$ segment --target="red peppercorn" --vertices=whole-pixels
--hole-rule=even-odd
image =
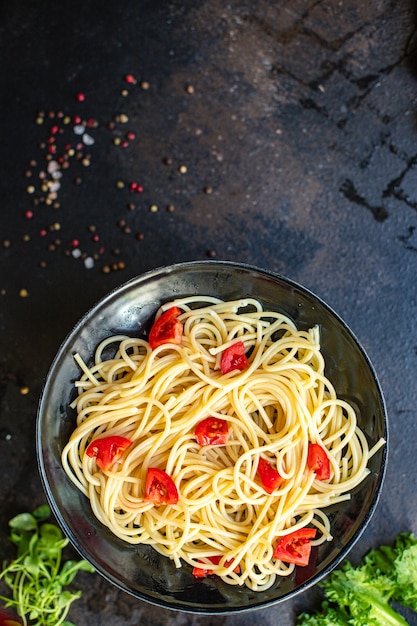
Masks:
[[[31,219],[33,216],[33,212],[31,210],[27,210],[25,213],[25,218],[27,219]]]
[[[138,183],[133,181],[133,182],[130,183],[129,186],[130,191],[137,191]]]
[[[81,123],[82,122],[82,118],[79,116],[73,116],[73,120],[72,120],[75,125],[77,125]]]
[[[83,102],[85,99],[85,94],[80,92],[78,94],[77,92],[76,98],[78,102]]]
[[[132,141],[136,138],[136,134],[133,132],[129,132],[126,134],[126,138],[130,141]]]
[[[79,240],[75,239],[74,238],[71,242],[71,246],[74,248],[77,248],[79,245]]]
[[[131,74],[127,74],[125,77],[125,80],[127,83],[134,84],[136,83],[136,81],[135,77]]]

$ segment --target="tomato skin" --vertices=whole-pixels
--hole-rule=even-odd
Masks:
[[[249,364],[248,360],[245,354],[245,350],[243,341],[239,341],[225,349],[222,355],[221,360],[221,373],[226,374],[230,372],[230,371],[239,370],[241,371],[247,368]]]
[[[216,417],[209,417],[199,422],[194,433],[198,443],[200,446],[215,445],[222,445],[228,442],[229,434],[228,421],[220,419]]]
[[[165,471],[158,468],[150,467],[148,469],[145,486],[145,495],[144,499],[151,502],[156,506],[159,506],[165,504],[176,504],[178,501],[178,490],[173,480]]]
[[[316,528],[303,528],[280,538],[274,550],[273,558],[280,560],[286,563],[293,563],[296,565],[304,567],[308,565],[311,552],[311,544],[310,540],[316,536]]]
[[[280,486],[283,480],[278,471],[269,463],[262,457],[260,456],[257,470],[262,486],[266,492],[270,494]]]
[[[183,332],[183,325],[181,321],[177,319],[181,312],[180,308],[175,306],[162,313],[152,326],[149,335],[149,343],[152,350],[161,345],[168,343],[176,344],[177,345],[181,344]]]
[[[21,626],[23,622],[21,621],[20,617],[18,617],[14,611],[0,607],[0,626]]]
[[[118,436],[111,436],[94,439],[88,446],[85,453],[90,457],[96,457],[96,464],[104,471],[109,470],[114,463],[120,458],[122,454],[132,443],[132,441],[124,437]]]
[[[216,573],[211,569],[207,568],[206,564],[203,563],[204,567],[194,567],[192,572],[195,578],[203,578]],[[207,557],[213,564],[219,564],[223,556],[217,555],[213,556]],[[233,572],[240,573],[240,566],[238,565],[234,568]],[[231,563],[231,561],[224,561],[224,567],[228,567]]]
[[[309,469],[316,472],[316,478],[319,480],[329,480],[331,472],[330,469],[330,461],[326,451],[323,447],[316,443],[310,443],[308,449],[307,464]]]

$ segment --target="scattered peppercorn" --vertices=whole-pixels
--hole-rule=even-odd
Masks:
[[[86,147],[95,145],[94,130],[103,126],[112,133],[113,144],[121,148],[128,148],[131,142],[137,139],[136,129],[124,130],[119,125],[126,125],[129,121],[128,111],[115,114],[109,122],[102,124],[93,116],[87,117],[61,110],[41,111],[37,113],[35,120],[39,126],[43,125],[42,131],[44,135],[38,144],[42,152],[39,159],[31,159],[28,166],[24,171],[25,178],[30,180],[30,184],[26,186],[32,208],[22,212],[25,219],[36,222],[42,213],[34,207],[48,206],[56,210],[61,209],[60,192],[69,168],[89,168],[92,164],[92,156]],[[80,248],[79,238],[72,239],[70,249],[63,250],[64,256],[83,260],[85,268],[91,269],[107,249],[101,244],[92,249],[92,243],[99,243],[100,239],[95,226],[89,225],[88,229],[91,234],[89,249]],[[49,240],[49,233],[60,230],[61,226],[58,221],[45,227],[38,228],[38,236],[47,238],[46,249],[53,253],[62,244],[60,239]],[[127,95],[134,92],[129,86],[138,84],[142,90],[148,90],[152,87],[148,80],[138,80],[133,73],[126,73],[123,78],[126,86],[121,95]],[[141,193],[145,190],[143,185],[134,180],[129,183],[117,179],[115,186],[121,190],[126,188],[135,193]],[[104,264],[101,268],[103,273],[122,269],[126,266],[124,260],[112,264]],[[123,220],[119,220],[118,224],[123,233],[130,234],[133,228]],[[80,185],[84,180],[76,170],[71,178],[75,185]],[[81,91],[75,93],[75,100],[79,103],[85,102],[87,96]],[[195,87],[191,84],[186,84],[184,88],[189,95],[195,93]],[[150,203],[149,209],[152,214],[160,211],[157,203]],[[184,174],[189,170],[185,164],[177,165],[179,174]],[[164,165],[171,166],[174,161],[171,156],[167,156],[163,160]],[[136,203],[130,201],[126,206],[129,211],[135,211],[137,207]],[[168,213],[174,213],[175,205],[170,203],[165,206]],[[144,240],[144,232],[136,232],[135,237],[138,241]],[[38,265],[42,268],[47,268],[46,260],[39,260]],[[24,234],[21,239],[27,243],[32,237],[28,234]],[[6,239],[2,244],[4,248],[11,247],[11,242]],[[21,297],[27,297],[27,290],[20,290]],[[204,193],[212,193],[211,187],[204,187]],[[215,251],[208,251],[208,256],[215,256]]]

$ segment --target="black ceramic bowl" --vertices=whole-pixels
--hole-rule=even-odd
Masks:
[[[339,396],[352,404],[359,415],[359,424],[372,445],[381,437],[387,439],[387,420],[383,397],[373,368],[361,345],[343,321],[323,301],[301,286],[285,278],[254,267],[229,262],[205,261],[179,264],[151,271],[124,284],[107,295],[82,318],[62,344],[49,371],[39,406],[37,425],[37,448],[40,473],[50,505],[63,530],[80,554],[89,561],[104,578],[135,597],[163,607],[189,612],[208,614],[230,613],[260,608],[283,601],[317,583],[345,558],[369,521],[375,509],[385,473],[387,446],[382,447],[372,458],[369,465],[370,473],[349,500],[326,510],[330,518],[334,540],[320,546],[316,567],[297,568],[293,576],[284,578],[266,591],[256,593],[245,587],[229,586],[216,576],[195,580],[188,565],[176,570],[174,563],[148,546],[133,546],[118,539],[94,517],[87,499],[76,488],[63,471],[60,460],[62,450],[74,426],[75,416],[68,405],[73,395],[73,382],[80,373],[72,355],[78,351],[87,362],[100,340],[112,334],[134,334],[151,320],[161,303],[185,295],[211,295],[226,299],[237,299],[248,296],[256,297],[268,308],[283,311],[292,318],[300,329],[306,329],[318,324],[321,330],[321,343],[326,365],[326,374],[334,385]]]

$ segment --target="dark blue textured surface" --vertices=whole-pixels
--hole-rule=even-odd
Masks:
[[[34,437],[36,408],[43,380],[62,339],[83,313],[114,286],[146,270],[168,263],[212,257],[254,264],[290,277],[318,294],[347,322],[369,353],[384,391],[391,425],[390,457],[385,485],[377,512],[351,555],[355,560],[379,542],[390,542],[400,530],[417,531],[415,468],[417,331],[416,40],[413,2],[322,2],[317,0],[176,2],[122,0],[118,2],[21,2],[0,5],[1,95],[0,329],[1,333],[0,376],[0,557],[8,555],[7,519],[44,501],[36,464]],[[139,603],[98,578],[82,575],[83,599],[75,604],[70,617],[80,626],[110,623],[192,626],[293,625],[295,612],[315,606],[315,590],[280,606],[247,615],[208,618],[178,614]],[[95,143],[78,151],[61,177],[56,197],[49,200],[50,188],[42,191],[39,173],[46,171],[47,140],[55,123],[62,129],[55,157],[80,140],[73,132],[73,115],[99,122],[87,130]],[[113,143],[130,131],[137,135],[125,149]],[[128,191],[131,180],[144,185],[141,195]],[[70,118],[69,124],[47,115],[61,111]],[[71,255],[76,238],[84,258]],[[129,72],[137,78],[136,86],[124,82]],[[45,113],[43,125],[35,122],[40,110]],[[91,270],[85,267],[85,257],[95,261]],[[78,92],[85,93],[85,102],[76,102]]]

